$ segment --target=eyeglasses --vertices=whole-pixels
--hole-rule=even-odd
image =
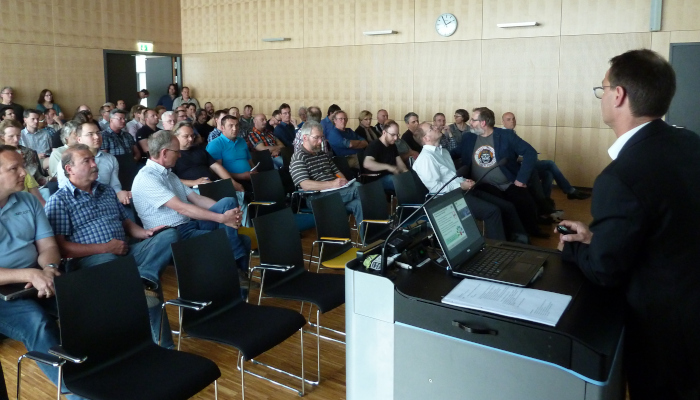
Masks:
[[[167,148],[164,150],[168,151],[177,152],[175,153],[180,153],[180,150],[167,149]]]
[[[340,118],[336,117],[335,120],[349,121],[348,120],[348,118]]]
[[[613,86],[602,86],[600,87],[594,87],[593,90],[595,97],[601,100],[604,93],[604,88],[609,88]]]
[[[101,132],[96,132],[92,133],[85,133],[80,136],[87,137],[100,137],[102,136]]]
[[[13,95],[15,94],[12,92],[1,92],[0,94]]]
[[[323,140],[324,138],[324,136],[310,135],[309,136],[310,138],[314,140]]]

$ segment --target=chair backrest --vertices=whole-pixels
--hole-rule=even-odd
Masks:
[[[236,198],[236,191],[232,181],[229,179],[223,179],[221,180],[197,186],[201,195],[210,198],[215,201],[218,201],[222,199],[227,197],[231,197]]]
[[[183,310],[183,327],[195,324],[224,309],[229,308],[243,301],[240,295],[240,286],[235,259],[225,229],[218,229],[209,233],[184,240],[171,244],[178,283],[179,297],[193,301],[212,301],[211,305],[200,311]]]
[[[280,155],[283,159],[283,163],[284,167],[289,168],[294,151],[294,147],[284,147],[280,149]]]
[[[295,222],[294,215],[289,207],[252,220],[256,233],[261,263],[285,265],[294,265],[293,269],[287,272],[267,271],[265,277],[265,287],[271,288],[306,272],[304,266],[303,253],[300,234]]]
[[[267,171],[274,170],[274,164],[272,160],[271,152],[266,149],[261,151],[253,150],[251,151],[251,155],[253,166],[259,164],[256,171],[261,172]]]
[[[251,174],[251,181],[253,189],[254,197],[256,201],[263,201],[276,202],[276,204],[268,206],[259,206],[256,215],[261,216],[281,209],[286,206],[286,195],[279,171],[273,170],[261,172],[257,174]]]
[[[125,154],[114,156],[117,160],[119,167],[118,177],[121,184],[123,190],[131,190],[132,184],[134,179],[138,172],[140,168],[138,163],[133,159],[133,154]]]
[[[350,180],[356,177],[356,173],[350,167],[347,160],[344,156],[334,156],[333,161],[340,171],[345,177],[346,179]]]
[[[59,316],[62,347],[69,353],[89,357],[83,364],[66,363],[65,368],[65,378],[67,382],[76,374],[88,373],[112,361],[128,357],[134,350],[153,344],[151,334],[147,304],[142,283],[133,256],[118,258],[111,262],[61,275],[55,279],[56,295]]]
[[[311,205],[316,226],[317,238],[327,237],[346,238],[351,238],[351,231],[348,220],[348,215],[343,201],[339,193],[333,193],[332,194],[312,200]],[[324,245],[324,252],[321,261],[334,258],[338,255],[343,253],[353,246],[350,242],[343,245]]]
[[[390,218],[389,203],[382,185],[382,182],[378,180],[358,187],[358,193],[360,200],[363,215],[363,219],[368,220],[387,220]],[[388,231],[389,225],[373,224],[366,224],[367,233],[363,236],[370,242],[374,240]]]
[[[407,172],[392,176],[397,199],[398,205],[413,204],[421,204],[425,201],[425,197],[428,193],[428,189],[423,184],[414,171],[410,170]]]

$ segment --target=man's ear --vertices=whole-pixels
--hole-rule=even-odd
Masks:
[[[617,107],[621,107],[624,103],[627,98],[627,94],[625,89],[621,86],[616,86],[615,89],[614,106]]]

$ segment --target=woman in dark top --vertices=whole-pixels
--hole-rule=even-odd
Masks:
[[[372,113],[364,109],[359,115],[359,125],[354,132],[359,136],[363,138],[368,142],[371,142],[378,139],[377,135],[371,124],[372,120]]]
[[[168,94],[164,95],[158,100],[157,105],[162,105],[168,110],[172,110],[174,100],[178,95],[178,89],[177,85],[173,83],[168,86]]]
[[[463,134],[469,133],[469,113],[464,109],[456,109],[454,116],[455,123],[449,125],[450,135],[454,139],[456,143],[456,147],[460,148]]]

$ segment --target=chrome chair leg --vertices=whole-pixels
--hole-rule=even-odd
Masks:
[[[214,383],[215,399],[216,400],[218,400],[218,380],[215,380]]]

